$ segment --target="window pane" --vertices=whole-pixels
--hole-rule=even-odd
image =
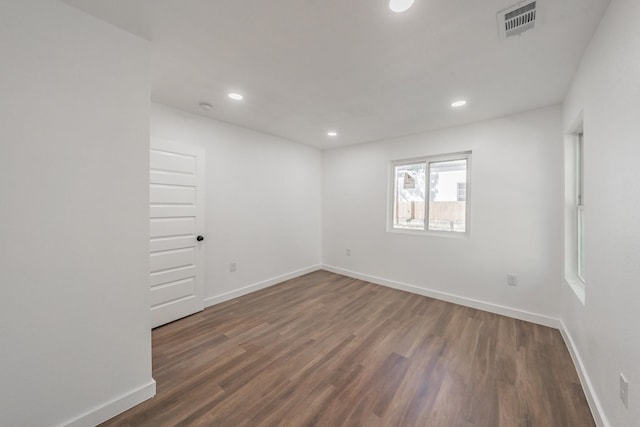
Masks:
[[[578,266],[577,276],[583,281],[585,281],[585,264],[584,241],[584,209],[581,205],[577,209],[577,238]]]
[[[393,228],[416,229],[424,230],[425,206],[425,193],[426,185],[425,181],[426,173],[426,163],[418,163],[407,165],[395,166],[395,186],[393,224]]]
[[[583,133],[578,134],[577,148],[576,146],[577,158],[576,164],[577,174],[576,178],[577,182],[577,265],[577,275],[584,283],[585,279],[585,265],[584,242],[584,234],[585,230],[584,221],[584,152]]]
[[[465,232],[466,225],[467,173],[467,159],[449,161],[435,162],[430,163],[429,202],[429,230],[444,231]]]
[[[578,136],[578,140],[576,149],[577,153],[576,170],[577,168],[577,206],[584,206],[584,160],[583,135],[581,132]]]

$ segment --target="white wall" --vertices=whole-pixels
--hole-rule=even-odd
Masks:
[[[0,128],[2,132],[0,147],[0,280],[3,292],[0,304],[0,426],[46,426],[67,423],[111,401],[133,404],[155,391],[151,373],[148,283],[148,47],[147,43],[58,2],[46,0],[8,0],[0,3]],[[94,412],[82,423],[98,422]],[[113,415],[107,407],[101,415]]]
[[[231,125],[157,104],[151,104],[151,136],[201,146],[206,149],[206,303],[210,305],[318,267],[320,263],[320,190],[321,158],[319,150],[262,133]],[[232,273],[228,269],[231,262],[237,262],[237,271]]]
[[[573,121],[583,111],[585,135],[586,302],[583,307],[568,285],[562,288],[562,319],[574,343],[606,418],[611,426],[637,426],[640,419],[640,335],[638,328],[640,321],[640,222],[640,170],[638,163],[640,148],[637,127],[640,116],[640,46],[640,3],[636,0],[613,0],[585,54],[564,107],[564,128],[567,133]],[[618,379],[620,371],[625,374],[630,383],[630,398],[629,409],[625,409],[618,396]]]
[[[553,324],[559,313],[559,289],[557,284],[562,271],[562,219],[559,215],[562,203],[562,161],[561,108],[556,106],[467,126],[374,143],[323,151],[323,263],[342,273],[370,276],[418,292],[546,323]],[[386,231],[390,161],[422,156],[458,152],[472,150],[470,236],[466,238],[406,235]],[[508,272],[518,275],[519,287],[507,287],[506,280]],[[351,249],[352,256],[346,256],[346,248]]]

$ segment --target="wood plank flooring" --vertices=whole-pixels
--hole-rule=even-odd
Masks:
[[[586,427],[595,425],[567,350],[557,330],[372,284],[323,271],[318,271],[216,306],[153,331],[153,375],[158,384],[156,397],[103,424],[107,426],[382,426]]]

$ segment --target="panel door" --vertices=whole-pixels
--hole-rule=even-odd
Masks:
[[[205,202],[204,198],[205,156],[201,148],[179,143],[156,139],[152,139],[150,149],[150,280],[152,327],[160,326],[202,310],[204,306],[203,276],[204,268],[204,224]]]

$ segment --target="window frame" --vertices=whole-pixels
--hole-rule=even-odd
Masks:
[[[470,234],[471,181],[472,151],[467,151],[437,155],[430,155],[404,159],[392,160],[389,165],[389,184],[387,214],[387,232],[428,236],[435,236],[461,238],[467,238]],[[431,163],[436,163],[457,160],[466,160],[466,188],[465,211],[465,232],[445,230],[429,230],[429,220],[430,194],[431,188],[430,183]],[[418,163],[425,163],[425,182],[426,186],[425,191],[425,196],[424,229],[419,229],[401,228],[395,227],[394,220],[394,214],[396,198],[396,168],[402,166],[416,164]]]

